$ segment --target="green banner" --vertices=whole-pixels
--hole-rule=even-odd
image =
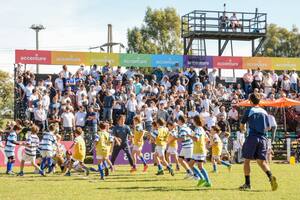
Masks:
[[[120,54],[120,65],[122,66],[131,67],[129,66],[140,67],[151,67],[151,55],[149,54]]]

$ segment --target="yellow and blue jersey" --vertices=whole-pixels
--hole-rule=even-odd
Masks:
[[[218,134],[214,134],[212,138],[212,155],[215,156],[220,156],[222,152],[223,145],[221,140]]]
[[[167,128],[165,127],[159,127],[157,131],[157,136],[155,140],[155,144],[158,146],[166,147],[168,138],[169,136],[169,132]]]
[[[198,141],[194,141],[193,154],[205,154],[205,156],[207,152],[206,148],[206,144],[205,139],[206,141],[206,135],[205,130],[201,127],[196,127],[194,131],[195,132],[194,136],[198,139]]]
[[[141,124],[139,124],[136,126],[135,127],[133,131],[133,145],[139,146],[139,147],[143,146],[143,139],[144,133],[143,128]]]

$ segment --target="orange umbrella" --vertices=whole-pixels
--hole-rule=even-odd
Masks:
[[[245,100],[240,102],[236,105],[239,106],[244,107],[248,107],[255,106],[249,101],[251,100]],[[263,107],[264,106],[269,106],[269,104],[275,102],[271,100],[260,100],[259,106]]]
[[[278,99],[274,101],[270,102],[270,104],[266,106],[275,107],[282,107],[280,108],[287,107],[296,106],[300,106],[300,101],[295,100],[283,97],[283,98]]]

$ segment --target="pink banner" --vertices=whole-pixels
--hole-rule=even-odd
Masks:
[[[15,53],[15,63],[30,64],[51,64],[51,51],[44,51],[38,50],[40,51],[32,50],[16,50]]]
[[[24,153],[25,147],[23,146],[17,145],[15,149],[15,162],[14,166],[20,166],[20,163],[22,159]],[[0,148],[0,166],[6,166],[7,160],[6,156],[5,155],[4,148]],[[73,142],[71,141],[61,141],[62,145],[66,148],[63,149],[69,149]],[[25,165],[30,165],[30,163],[25,163]],[[4,141],[3,144],[4,146]]]
[[[220,56],[218,57],[213,57],[213,68],[226,69],[242,69],[242,65],[243,61],[242,62],[242,57],[236,57],[224,56]]]

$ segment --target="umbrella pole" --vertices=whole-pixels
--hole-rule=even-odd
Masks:
[[[285,134],[287,132],[287,128],[286,117],[285,107],[283,108],[284,122],[284,128]]]

